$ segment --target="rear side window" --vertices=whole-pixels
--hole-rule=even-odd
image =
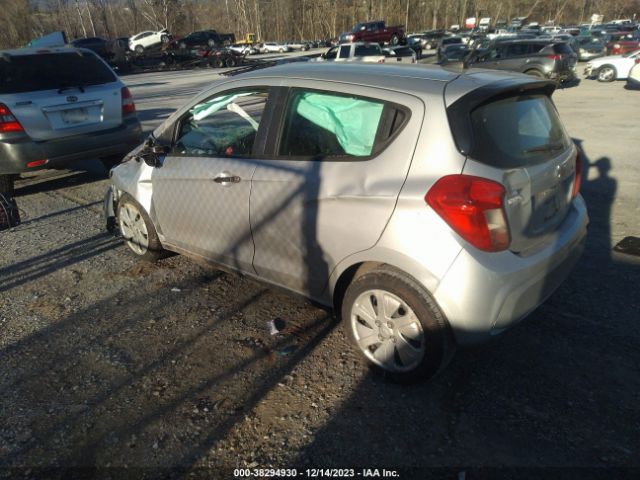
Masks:
[[[350,48],[350,46],[344,46],[340,48],[339,54],[339,58],[349,58]]]
[[[478,160],[489,165],[501,168],[519,167],[548,160],[557,156],[571,144],[555,109],[548,96],[543,95],[522,95],[524,96],[509,97],[480,106],[471,113],[474,142],[472,156]]]
[[[293,90],[288,105],[283,133],[278,155],[293,157],[311,157],[315,159],[321,159],[325,157],[368,157],[380,151],[402,127],[409,115],[403,108],[380,100],[339,94],[332,92]]]
[[[0,58],[0,94],[13,94],[34,91],[58,89],[68,87],[84,87],[114,82],[118,79],[113,72],[93,53],[83,52],[71,52],[67,53],[51,53],[47,54],[7,56]]]
[[[357,45],[355,48],[355,56],[359,57],[362,56],[370,56],[381,55],[381,48],[377,45]]]

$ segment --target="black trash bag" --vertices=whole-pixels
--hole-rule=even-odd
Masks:
[[[18,208],[15,199],[7,193],[0,192],[0,231],[14,227],[20,224],[20,217]]]

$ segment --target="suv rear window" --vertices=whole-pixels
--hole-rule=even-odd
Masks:
[[[68,53],[46,53],[34,55],[21,55],[7,56],[0,58],[0,94],[13,94],[33,91],[57,89],[72,86],[89,86],[115,82],[117,78],[111,70],[93,53],[72,51]]]
[[[544,95],[521,95],[494,101],[476,108],[471,114],[474,142],[472,157],[486,164],[500,168],[518,167],[543,162],[557,156],[570,145],[569,139],[549,98]]]

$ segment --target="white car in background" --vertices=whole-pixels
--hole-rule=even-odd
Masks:
[[[260,50],[263,53],[282,53],[291,51],[291,49],[288,45],[275,42],[265,42],[262,46]]]
[[[584,74],[588,77],[596,77],[599,82],[611,82],[617,79],[626,79],[633,66],[640,62],[640,50],[636,50],[625,54],[604,57],[593,60],[587,63]]]
[[[169,43],[170,36],[166,28],[159,31],[143,31],[129,38],[129,49],[138,53],[142,53],[146,49],[161,44]]]

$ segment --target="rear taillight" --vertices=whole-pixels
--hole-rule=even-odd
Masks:
[[[559,54],[549,54],[551,55],[546,55],[546,58],[553,60],[561,60],[562,58],[563,57]]]
[[[132,95],[130,91],[127,87],[122,87],[121,91],[122,99],[122,114],[125,115],[132,114],[136,112],[135,103],[134,103]]]
[[[23,132],[24,130],[22,126],[6,105],[0,103],[0,133],[15,132]]]
[[[635,64],[640,64],[640,57],[638,58],[635,59]]]
[[[510,242],[510,236],[504,208],[505,189],[500,183],[483,178],[465,175],[450,175],[441,178],[433,185],[425,197],[427,204],[461,237],[475,247],[484,251],[495,252],[507,249]]]
[[[582,157],[582,153],[580,148],[578,148],[575,160],[575,177],[572,192],[572,198],[575,198],[578,194],[580,190],[581,184]]]

